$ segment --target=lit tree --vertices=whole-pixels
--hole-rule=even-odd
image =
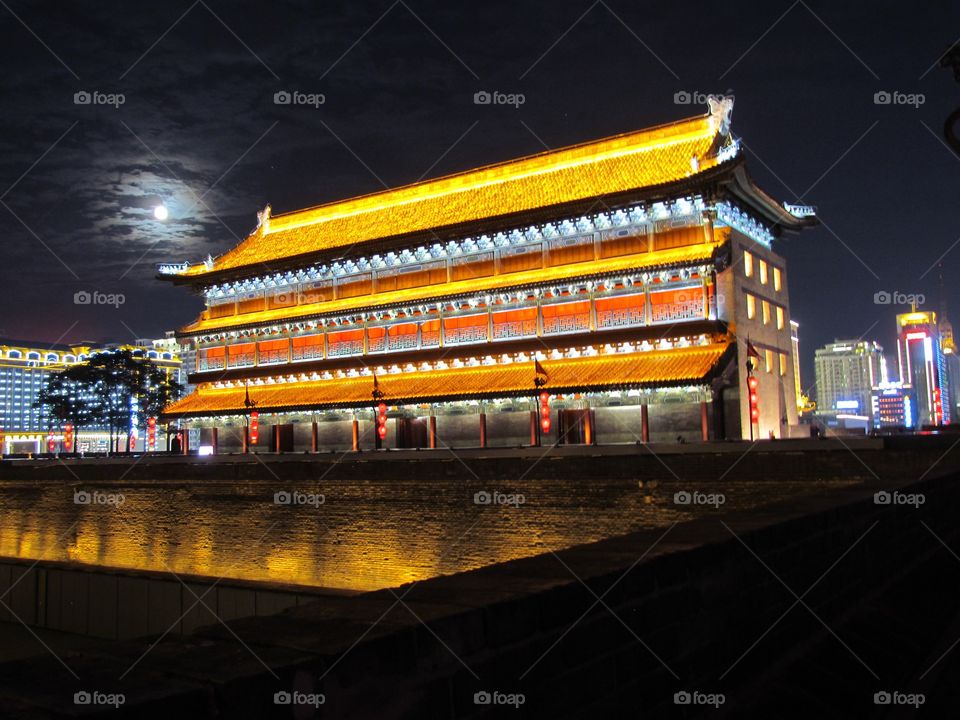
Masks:
[[[97,426],[108,430],[110,452],[114,449],[116,439],[124,435],[132,428],[145,426],[148,417],[158,415],[164,407],[182,394],[182,386],[170,378],[167,372],[138,350],[123,349],[94,354],[84,363],[73,366],[49,378],[46,386],[41,392],[38,404],[45,409],[51,418],[72,422],[78,427]]]

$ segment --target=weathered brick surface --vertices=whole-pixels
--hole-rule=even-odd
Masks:
[[[290,717],[289,708],[272,704],[273,692],[299,687],[327,695],[320,717],[342,718],[817,717],[873,717],[872,693],[881,688],[908,690],[960,633],[956,601],[960,594],[960,565],[922,523],[960,553],[960,531],[954,521],[960,502],[960,478],[926,478],[917,488],[928,495],[922,509],[876,506],[871,500],[878,483],[754,512],[702,519],[676,526],[642,562],[634,564],[664,531],[645,531],[566,551],[525,559],[395,589],[413,613],[386,591],[299,605],[272,617],[247,617],[201,627],[193,637],[165,640],[145,657],[127,688],[128,712],[137,717]],[[68,682],[52,697],[42,696],[36,678],[59,672],[51,657],[0,668],[0,707],[14,718],[28,706],[43,714],[76,712],[65,700]],[[65,660],[107,687],[146,645],[129,641]],[[930,697],[926,716],[942,718],[957,694],[950,679],[960,660],[949,655],[922,684]],[[683,688],[726,693],[727,702],[719,711],[673,705],[673,693]],[[482,690],[525,693],[525,703],[517,710],[473,704],[474,693]],[[565,562],[598,595],[603,595],[607,608],[563,566]],[[795,592],[823,623],[802,604],[795,605]],[[876,680],[853,653],[880,676]]]

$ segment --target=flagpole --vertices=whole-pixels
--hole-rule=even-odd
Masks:
[[[374,412],[374,432],[375,450],[380,450],[382,447],[382,443],[377,424],[378,406],[380,402],[382,402],[384,395],[380,389],[376,373],[373,373],[373,389],[372,393]]]
[[[542,420],[540,409],[540,399],[539,397],[541,389],[548,382],[548,376],[545,369],[540,365],[539,361],[534,356],[535,364],[535,370],[534,383],[535,389],[534,402],[536,409],[536,426],[535,431],[536,447],[542,447],[542,428],[541,424]]]

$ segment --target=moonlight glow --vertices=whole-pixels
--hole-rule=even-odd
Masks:
[[[153,214],[156,219],[160,221],[163,221],[167,219],[169,214],[168,210],[166,206],[161,204],[153,208]]]

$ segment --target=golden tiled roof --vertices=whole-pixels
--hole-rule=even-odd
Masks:
[[[676,181],[714,167],[718,162],[711,152],[721,124],[716,115],[708,115],[547,152],[470,171],[268,218],[245,241],[215,260],[212,266],[194,265],[185,274],[194,275],[258,264],[318,251],[552,206]]]
[[[725,341],[704,346],[542,361],[549,375],[546,391],[567,392],[618,387],[650,387],[696,383],[704,379],[730,344]],[[473,398],[533,394],[534,363],[530,362],[515,363],[377,376],[387,404],[452,400]],[[249,386],[249,394],[260,412],[284,410],[338,408],[372,404],[372,377],[362,377]],[[245,388],[217,388],[202,383],[192,394],[170,405],[163,415],[171,417],[216,414],[236,414],[244,412]]]
[[[345,313],[372,306],[382,306],[400,303],[415,303],[426,298],[452,296],[479,291],[494,292],[499,289],[527,284],[556,281],[594,274],[634,271],[652,267],[688,264],[709,261],[714,250],[727,238],[727,234],[717,231],[715,243],[705,243],[594,261],[567,264],[554,267],[416,287],[407,289],[255,312],[221,318],[201,319],[180,329],[180,333],[191,334],[271,322],[286,322],[323,313]]]

